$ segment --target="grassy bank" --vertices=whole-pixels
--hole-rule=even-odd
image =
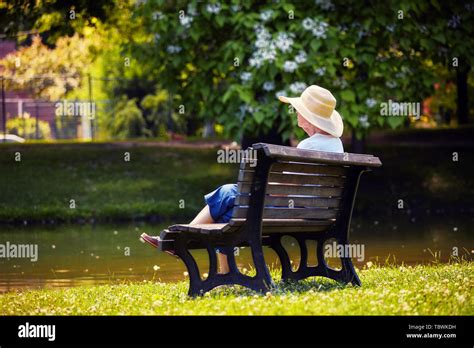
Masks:
[[[0,181],[1,185],[0,206],[0,221],[7,222],[76,221],[82,219],[93,220],[125,220],[147,218],[187,219],[203,206],[203,195],[221,184],[235,180],[237,165],[217,163],[216,149],[192,149],[143,146],[139,144],[49,144],[2,145],[0,149]],[[18,151],[22,160],[16,163],[15,156]],[[130,157],[126,162],[127,152]]]
[[[75,221],[79,220],[112,221],[139,219],[187,221],[203,206],[203,195],[225,183],[235,182],[239,165],[217,163],[217,149],[203,148],[197,145],[193,148],[163,147],[153,143],[123,142],[119,143],[81,143],[0,145],[0,222],[6,223]],[[390,146],[372,146],[366,151],[380,157],[384,165],[362,177],[355,212],[376,216],[387,216],[426,215],[441,212],[455,216],[464,215],[471,216],[474,211],[474,182],[471,175],[474,169],[474,154],[469,147],[449,146],[426,148],[399,146],[395,143]],[[401,198],[404,202],[405,209],[399,209],[397,205]],[[458,153],[458,161],[453,161],[453,152]],[[14,161],[18,152],[21,156],[21,162]],[[130,153],[130,161],[124,161],[126,153]]]
[[[217,289],[202,298],[191,299],[186,296],[187,282],[171,283],[158,283],[150,282],[142,283],[72,288],[60,290],[38,290],[0,295],[0,315],[253,315],[474,315],[474,264],[469,262],[418,266],[412,267],[374,267],[360,271],[363,287],[343,286],[329,280],[318,278],[290,284],[278,283],[276,289],[264,295],[257,295],[250,291],[238,287]]]

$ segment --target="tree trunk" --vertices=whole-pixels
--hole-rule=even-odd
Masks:
[[[352,132],[351,147],[351,152],[354,153],[365,153],[366,143],[366,139],[364,135],[361,139],[357,138],[355,130],[353,128]]]
[[[198,120],[196,119],[195,115],[191,115],[186,121],[186,135],[189,136],[195,135],[197,130],[198,130],[199,124]]]
[[[457,117],[459,125],[468,124],[469,122],[469,111],[468,88],[468,74],[471,67],[468,64],[467,67],[458,68],[456,71],[457,95]]]

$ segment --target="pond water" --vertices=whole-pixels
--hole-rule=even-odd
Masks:
[[[186,279],[185,268],[181,260],[159,252],[139,241],[139,236],[143,231],[156,236],[168,224],[154,225],[143,223],[116,225],[90,225],[30,226],[0,227],[0,245],[25,244],[33,244],[38,246],[37,261],[30,258],[0,258],[0,293],[30,288],[57,287],[68,287],[87,284],[100,284],[150,280],[166,282]],[[474,252],[474,244],[472,238],[473,218],[453,219],[444,217],[428,218],[415,221],[399,216],[376,220],[368,218],[356,217],[353,221],[350,242],[363,247],[363,252],[353,259],[357,267],[367,267],[367,263],[384,263],[387,259],[391,262],[408,264],[427,263],[435,261],[447,262],[454,250],[460,256],[471,259]],[[249,248],[241,248],[236,259],[240,268],[251,269],[251,257]],[[295,267],[299,264],[298,254],[299,249],[295,240],[286,237],[285,246],[290,253]],[[191,251],[197,257],[202,273],[208,272],[207,252],[203,250]],[[271,249],[265,248],[266,261],[268,265],[278,266],[277,256]],[[336,267],[335,259],[328,258],[329,264]],[[314,258],[310,257],[309,264],[314,263]]]

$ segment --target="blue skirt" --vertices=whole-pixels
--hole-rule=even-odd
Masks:
[[[209,207],[211,216],[216,223],[226,223],[231,220],[235,199],[238,191],[237,184],[226,184],[221,186],[215,190],[205,195],[204,199],[206,203]],[[224,254],[228,254],[233,252],[233,248],[221,248],[216,251]]]

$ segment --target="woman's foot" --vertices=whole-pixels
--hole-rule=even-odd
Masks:
[[[145,242],[147,243],[155,248],[159,248],[161,241],[160,237],[158,236],[149,236],[148,234],[144,233],[142,233],[140,237],[140,242],[141,240],[144,244]],[[172,250],[167,250],[166,253],[173,256],[177,256],[175,252]]]
[[[158,248],[160,243],[160,241],[159,237],[149,236],[148,234],[144,233],[142,233],[140,237],[140,241],[145,242],[149,244],[155,248]]]

